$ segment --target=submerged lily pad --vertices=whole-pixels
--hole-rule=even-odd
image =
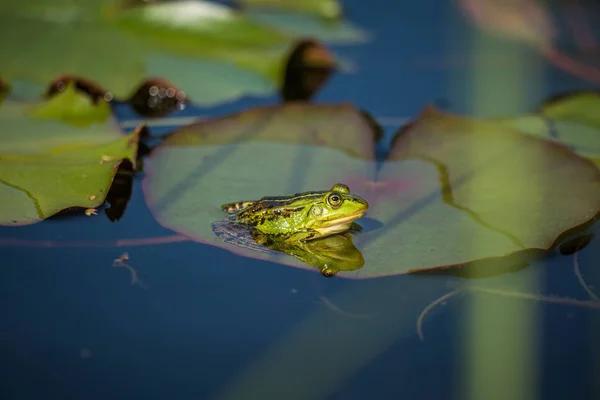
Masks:
[[[144,183],[145,199],[159,223],[197,241],[222,247],[239,254],[305,268],[303,264],[289,256],[269,254],[223,242],[211,231],[211,224],[225,217],[218,206],[227,202],[258,199],[264,196],[284,195],[309,190],[326,190],[337,182],[346,183],[352,191],[369,201],[368,219],[356,221],[368,228],[353,239],[366,264],[361,269],[340,272],[339,277],[366,278],[470,264],[481,260],[515,255],[532,249],[542,251],[550,248],[563,232],[589,221],[600,211],[600,173],[595,165],[560,145],[515,131],[504,125],[445,114],[428,107],[416,120],[397,135],[390,155],[376,173],[373,143],[374,129],[359,111],[350,106],[288,105],[252,110],[224,118],[197,123],[174,133],[150,158]]]
[[[70,88],[57,94],[47,101],[31,104],[7,100],[0,106],[0,119],[2,123],[0,158],[0,196],[2,203],[0,210],[0,225],[25,225],[38,222],[70,207],[96,208],[103,203],[120,164],[126,159],[135,164],[139,135],[139,130],[124,136],[106,112],[107,103],[92,104],[87,96]]]

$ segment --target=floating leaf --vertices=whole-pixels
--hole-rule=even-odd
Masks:
[[[90,79],[110,91],[115,98],[127,99],[146,76],[156,76],[172,82],[201,104],[210,104],[245,94],[262,95],[272,94],[280,79],[283,59],[297,38],[283,29],[271,27],[220,4],[190,0],[141,3],[134,6],[118,0],[85,0],[78,2],[52,2],[48,0],[37,0],[32,3],[16,3],[9,7],[2,7],[0,15],[0,32],[11,39],[0,50],[3,62],[0,66],[0,75],[9,82],[22,80],[44,85],[56,77],[66,74]],[[224,66],[220,74],[235,67],[245,69],[244,73],[229,72],[226,78],[213,80],[215,63]],[[202,64],[203,60],[210,61],[207,68]],[[179,74],[182,69],[193,73]]]
[[[283,32],[259,24],[230,8],[224,5],[204,1],[183,0],[179,1],[152,2],[136,7],[120,9],[114,21],[124,27],[144,36],[153,43],[159,46],[165,43],[167,49],[191,55],[204,55],[209,54],[213,51],[222,52],[225,47],[233,48],[266,47],[281,45],[289,42],[291,37]]]
[[[44,85],[58,76],[65,74],[84,76],[98,83],[112,92],[118,97],[126,97],[144,76],[144,59],[151,50],[130,35],[125,35],[114,28],[109,26],[96,18],[86,18],[87,11],[77,8],[76,12],[64,12],[64,20],[57,17],[61,15],[60,9],[54,10],[55,19],[40,15],[25,15],[5,13],[0,15],[0,30],[4,37],[11,37],[0,50],[1,57],[4,61],[0,66],[0,73],[8,80],[29,80]]]
[[[107,119],[104,101],[94,106],[85,94],[76,91],[70,86],[67,90],[55,95],[48,101],[36,104],[28,104],[7,100],[0,107],[0,118],[3,124],[0,155],[0,196],[3,200],[0,215],[0,225],[25,225],[40,221],[70,207],[96,208],[103,203],[120,164],[125,158],[135,164],[139,135],[139,130],[124,136],[111,119]],[[100,121],[104,115],[104,122],[93,124],[89,121]],[[74,115],[78,124],[72,125]],[[87,125],[83,129],[76,125]]]
[[[522,116],[497,118],[492,121],[510,126],[524,133],[542,137],[566,145],[579,154],[590,159],[600,166],[600,94],[593,92],[576,92],[557,96],[544,102],[539,113]]]
[[[327,49],[318,42],[311,40],[307,40],[299,43],[289,57],[285,68],[285,72],[281,91],[281,95],[285,101],[308,100],[318,91],[327,80],[336,67],[335,61]]]
[[[152,155],[144,184],[146,199],[159,223],[195,240],[219,246],[246,256],[268,259],[288,265],[303,266],[288,256],[267,254],[221,242],[211,230],[211,223],[223,219],[219,206],[224,203],[309,190],[326,190],[336,182],[346,183],[353,192],[369,201],[368,219],[356,221],[367,228],[354,239],[355,244],[365,258],[365,267],[354,271],[340,271],[339,276],[366,278],[463,265],[481,260],[549,249],[563,232],[587,222],[600,210],[600,172],[593,164],[559,145],[511,130],[504,125],[453,116],[428,108],[410,125],[398,134],[389,157],[375,175],[372,125],[353,107],[300,105],[296,104],[253,110],[229,117],[191,125],[174,134]],[[382,222],[382,226],[369,229],[369,221]]]
[[[545,116],[553,120],[560,120],[581,123],[600,129],[600,93],[596,92],[578,92],[570,94],[564,95],[545,102],[542,107],[541,113]]]
[[[215,236],[211,224],[224,218],[220,205],[228,202],[258,198],[268,195],[287,194],[319,188],[326,190],[345,176],[371,180],[375,171],[373,133],[370,123],[354,107],[347,105],[316,107],[308,104],[290,103],[282,106],[261,108],[237,114],[227,118],[201,122],[183,128],[168,138],[162,146],[154,151],[145,168],[144,190],[147,202],[159,223],[198,241],[226,248],[231,251],[249,256],[272,260],[305,268],[303,263],[285,254],[259,252],[227,243]]]
[[[365,252],[388,249],[387,256],[402,265],[405,270],[429,269],[444,265],[461,265],[487,258],[507,256],[532,249],[549,249],[563,232],[590,221],[600,211],[600,172],[592,163],[577,156],[563,146],[514,131],[501,124],[480,120],[474,120],[442,113],[432,108],[427,108],[416,121],[398,134],[391,150],[389,160],[383,167],[379,177],[383,182],[397,179],[407,167],[406,163],[416,163],[422,176],[418,184],[408,191],[389,195],[384,192],[374,197],[379,205],[370,216],[389,222],[379,237],[363,248]],[[368,272],[386,274],[384,265],[377,263]],[[470,243],[476,237],[477,245]]]

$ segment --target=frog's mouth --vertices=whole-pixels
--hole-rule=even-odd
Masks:
[[[328,235],[343,232],[349,229],[354,221],[364,215],[365,211],[360,211],[358,212],[341,217],[326,221],[322,221],[322,225],[312,228],[322,235]]]
[[[357,219],[363,216],[365,212],[366,211],[359,211],[352,214],[349,214],[343,217],[336,218],[328,221],[323,221],[322,227],[326,227],[331,226],[352,222]]]

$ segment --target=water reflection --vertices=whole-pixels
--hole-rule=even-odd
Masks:
[[[328,277],[336,276],[339,271],[352,271],[364,267],[364,259],[362,253],[354,246],[351,233],[347,232],[346,233],[329,236],[324,238],[305,242],[298,241],[291,243],[282,242],[266,243],[264,245],[273,250],[288,254],[300,260],[308,265],[319,269],[322,275]]]
[[[319,239],[304,242],[298,241],[279,241],[273,240],[249,230],[247,226],[239,223],[228,221],[218,221],[212,224],[213,232],[220,238],[227,243],[246,249],[250,252],[254,251],[267,252],[277,252],[287,254],[320,271],[323,276],[330,277],[337,275],[341,271],[353,271],[364,267],[364,259],[362,253],[355,246],[352,239],[353,235],[362,229],[359,224],[354,223],[349,231]]]

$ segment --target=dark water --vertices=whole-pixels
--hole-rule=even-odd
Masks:
[[[476,377],[485,389],[469,397],[491,399],[514,398],[511,390],[522,382],[537,399],[600,398],[600,310],[577,304],[565,304],[496,295],[456,295],[427,314],[423,327],[425,341],[419,339],[416,328],[418,316],[432,301],[466,283],[459,278],[402,276],[361,281],[322,278],[318,274],[236,256],[220,249],[191,242],[142,246],[114,247],[1,247],[0,290],[0,397],[7,399],[59,398],[64,399],[144,398],[329,399],[399,398],[440,399],[467,398],[470,375],[465,366],[471,344],[481,359]],[[317,97],[318,102],[350,101],[378,117],[399,118],[416,115],[425,104],[442,100],[452,112],[479,114],[468,102],[469,75],[482,72],[465,65],[446,65],[445,60],[466,59],[471,28],[450,2],[429,0],[402,3],[346,1],[347,17],[375,35],[374,42],[361,46],[333,48],[360,66],[357,74],[336,74]],[[102,217],[53,220],[22,228],[0,228],[0,237],[52,241],[78,240],[95,241],[166,236],[172,233],[158,225],[144,204],[140,177],[134,183],[133,194],[123,219],[115,224]],[[573,273],[573,257],[556,254],[517,273],[488,279],[489,285],[526,293],[586,300],[590,299]],[[536,90],[524,88],[521,102],[509,102],[509,95],[499,90],[493,111],[499,115],[529,111],[550,94],[587,87],[585,83],[545,65]],[[480,347],[468,330],[469,307],[474,303],[484,306],[483,324],[497,334]],[[579,266],[589,284],[600,285],[597,269],[600,247],[595,240],[578,254]],[[219,115],[275,100],[244,99],[209,110],[185,110],[185,114],[198,113]],[[518,346],[519,337],[528,337],[524,351],[532,351],[528,369],[502,359]],[[125,251],[142,284],[132,285],[130,271],[111,265]],[[511,312],[516,309],[535,309],[528,329]],[[519,46],[504,45],[497,52],[516,52],[535,61],[536,56]],[[507,69],[499,66],[483,72],[502,78]],[[384,124],[389,136],[399,126],[393,123]],[[116,110],[124,118],[128,110]]]

